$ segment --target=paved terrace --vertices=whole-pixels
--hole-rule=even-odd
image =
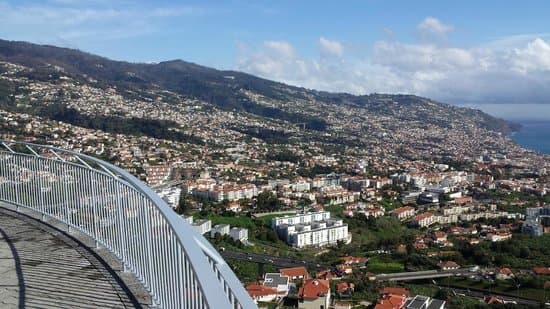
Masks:
[[[126,274],[112,268],[97,252],[90,249],[80,241],[63,231],[29,216],[20,214],[4,208],[0,204],[0,308],[147,308],[147,295],[142,292],[134,293],[130,291],[140,289],[132,278],[123,278]],[[129,286],[124,282],[130,282]]]

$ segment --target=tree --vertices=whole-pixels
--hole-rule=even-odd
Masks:
[[[260,193],[257,197],[256,204],[256,208],[261,211],[268,211],[270,212],[275,211],[281,208],[282,204],[273,193],[268,191],[265,191]]]
[[[180,196],[178,206],[176,212],[181,215],[188,214],[190,211],[192,206],[188,199],[188,195],[182,190]]]
[[[441,288],[436,292],[435,297],[436,299],[445,300],[447,300],[448,299],[450,295],[449,296],[449,291],[446,289]]]

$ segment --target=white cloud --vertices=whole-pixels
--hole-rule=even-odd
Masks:
[[[451,26],[443,23],[437,19],[433,17],[427,17],[417,26],[417,30],[424,32],[439,34],[445,34],[455,29]]]
[[[548,71],[550,74],[550,44],[539,38],[538,38],[530,42],[529,42],[525,48],[515,48],[511,54],[511,61],[515,69],[525,74],[535,71]]]
[[[19,40],[26,40],[36,42],[57,43],[70,39],[74,44],[78,38],[102,40],[129,37],[155,32],[158,24],[167,18],[194,15],[204,13],[200,8],[190,6],[160,7],[150,9],[133,5],[129,3],[117,2],[115,6],[111,1],[97,0],[80,1],[68,0],[57,0],[39,4],[30,3],[12,4],[0,1],[0,36],[4,38],[11,38]]]
[[[323,58],[316,59],[303,57],[287,42],[268,42],[242,56],[237,69],[294,85],[323,90],[361,94],[376,92],[409,93],[425,96],[451,103],[470,103],[474,102],[497,103],[550,103],[550,42],[537,38],[521,46],[500,49],[483,46],[467,48],[444,46],[423,43],[413,44],[379,41],[370,49],[362,51],[364,58],[357,57]]]
[[[319,46],[321,54],[325,56],[336,56],[340,57],[342,56],[344,52],[344,48],[343,44],[335,40],[330,40],[323,37],[322,36],[319,40]]]

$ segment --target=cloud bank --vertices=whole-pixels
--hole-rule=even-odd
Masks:
[[[237,65],[237,69],[271,79],[295,85],[322,90],[360,94],[379,92],[416,94],[451,103],[550,103],[550,42],[545,35],[527,35],[504,38],[478,46],[470,47],[453,46],[446,41],[448,36],[455,28],[432,17],[427,17],[415,27],[420,39],[417,43],[406,43],[395,41],[379,41],[364,50],[354,50],[354,56],[346,56],[346,44],[333,39],[320,38],[318,43],[319,51],[318,57],[303,57],[288,41],[266,42],[240,55]]]

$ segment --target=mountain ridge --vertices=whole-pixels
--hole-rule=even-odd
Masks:
[[[309,98],[326,103],[366,106],[382,98],[389,98],[401,104],[413,104],[426,101],[453,106],[414,95],[406,94],[378,94],[358,95],[321,91],[288,85],[234,70],[220,70],[177,59],[159,62],[154,64],[114,60],[79,50],[49,45],[39,45],[27,42],[0,40],[0,59],[28,66],[44,65],[48,64],[61,67],[69,73],[83,75],[121,87],[140,87],[150,88],[155,85],[183,95],[198,98],[226,110],[237,109],[270,118],[281,118],[296,123],[309,123],[312,129],[323,130],[326,125],[322,119],[313,119],[295,114],[291,115],[279,108],[260,106],[238,91],[242,89],[252,91],[274,100],[303,99]],[[509,123],[490,116],[485,118],[499,124],[492,128],[507,134],[516,129]]]

